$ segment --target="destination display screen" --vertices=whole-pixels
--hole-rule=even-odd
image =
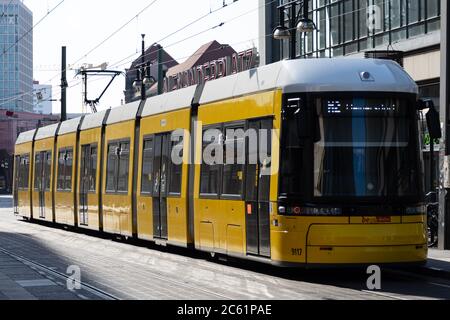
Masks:
[[[395,115],[403,115],[406,109],[401,105],[397,99],[369,99],[365,98],[357,99],[359,98],[345,99],[330,99],[323,99],[323,113],[328,116],[339,115],[347,115],[358,116],[358,114],[364,114],[365,116],[386,114]]]

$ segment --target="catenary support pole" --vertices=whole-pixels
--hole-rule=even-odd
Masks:
[[[448,59],[450,55],[448,33],[450,26],[448,11],[449,6],[447,0],[441,0],[441,53],[440,106],[440,118],[443,125],[443,140],[441,144],[440,157],[440,172],[439,205],[439,217],[438,240],[438,245],[439,249],[446,250],[450,249],[450,173],[449,169],[450,151],[450,119],[449,115],[450,107],[450,76]]]
[[[66,93],[67,88],[66,67],[67,69],[66,62],[66,48],[64,45],[62,48],[62,64],[61,69],[62,67],[61,86],[61,122],[67,120],[67,91]]]

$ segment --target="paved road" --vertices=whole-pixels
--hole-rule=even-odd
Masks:
[[[443,279],[437,279],[387,272],[382,273],[382,291],[372,292],[367,290],[365,270],[320,270],[312,271],[279,269],[266,265],[251,263],[210,261],[203,255],[189,253],[185,250],[168,251],[162,248],[136,246],[129,244],[30,223],[18,220],[12,215],[11,197],[0,197],[0,259],[2,249],[60,273],[65,273],[68,267],[74,265],[81,269],[81,281],[120,299],[310,299],[450,299],[450,282]],[[100,296],[83,292],[82,297],[99,300]]]

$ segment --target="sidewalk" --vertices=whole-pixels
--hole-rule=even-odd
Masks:
[[[450,250],[442,250],[434,249],[430,248],[428,252],[428,260],[426,265],[422,269],[425,274],[432,276],[442,277],[450,279]]]
[[[64,283],[42,273],[41,273],[5,254],[0,252],[0,300],[79,300],[83,298],[77,294],[67,289]]]

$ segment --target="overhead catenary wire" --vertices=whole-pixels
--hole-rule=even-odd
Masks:
[[[170,44],[164,48],[169,47],[190,39],[196,36],[218,27],[216,24],[215,26],[207,28],[207,29]],[[224,22],[227,23],[233,21],[252,12],[261,8],[263,6],[267,6],[278,0],[274,0],[270,2],[263,5],[261,5],[254,9],[248,11],[240,15],[226,21]],[[124,61],[136,55],[138,53],[133,53],[127,57],[120,60],[111,65],[113,67],[119,67],[129,63],[133,61],[133,60],[122,63]],[[230,45],[234,45],[256,40],[272,36],[270,32],[269,34],[254,38],[234,43]],[[327,18],[329,19],[347,15],[354,12],[358,12],[367,8],[362,8],[331,17]],[[201,17],[205,17],[208,15],[204,15],[199,18],[195,19],[195,20],[179,29],[177,30],[181,30],[198,21],[199,21]],[[176,58],[171,60],[166,60],[161,63],[167,63],[171,61],[176,61]],[[47,81],[48,82],[59,76],[59,74]],[[176,33],[172,33],[163,38],[164,39]],[[20,97],[30,93],[25,93],[17,97],[21,98]],[[192,55],[181,58],[177,59],[183,59],[192,56]],[[77,86],[80,82],[78,84],[68,87],[71,88]],[[221,8],[215,10],[217,11],[223,9]],[[328,20],[326,18],[319,20]],[[1,106],[4,103],[0,103]],[[128,70],[133,71],[134,69]],[[222,48],[216,49],[218,50]],[[14,98],[11,99],[14,100]]]
[[[14,44],[13,44],[2,52],[0,55],[0,58],[4,56],[10,49],[14,47],[26,36],[31,32],[41,23],[54,11],[63,3],[64,3],[65,0],[61,0],[59,3],[50,10],[37,22],[28,30],[21,36],[16,40]]]
[[[260,5],[257,7],[237,16],[208,28],[189,36],[160,48],[150,53],[144,54],[144,58],[149,55],[155,52],[157,53],[159,50],[163,50],[176,45],[184,42],[207,32],[216,29],[225,25],[226,24],[236,20],[255,11],[256,11],[265,6],[270,5],[279,0],[272,0],[271,2]],[[137,54],[134,53],[118,62],[123,64],[119,64],[115,63],[110,66],[117,67],[122,66],[130,63],[135,60],[129,60],[124,63],[121,62]],[[173,61],[176,61],[176,59],[172,59],[164,62],[165,63]],[[138,69],[134,68],[127,71],[135,71]],[[157,43],[159,42],[161,41],[157,41]]]
[[[135,15],[132,18],[122,25],[99,43],[96,45],[85,54],[74,62],[73,65],[77,63],[97,49],[113,37],[124,28],[140,15],[147,10],[154,4],[159,0],[153,0],[146,6],[142,9]]]
[[[197,33],[181,40],[175,42],[166,46],[166,48],[177,44],[181,43],[206,32],[222,26],[227,22],[231,21],[236,20],[237,17],[235,17],[223,23],[219,23],[219,24]],[[180,28],[178,32],[185,29],[190,26],[203,19],[211,14],[217,12],[225,7],[221,7],[208,14],[206,14],[196,19],[184,26]],[[4,102],[0,103],[0,106],[16,99],[19,99],[24,96],[32,93],[34,90],[21,94],[8,100]],[[269,5],[274,2],[279,0],[274,0],[269,3],[264,4],[266,5],[261,5],[254,9],[248,11],[238,16],[241,17],[252,12],[257,10],[263,6]],[[176,33],[173,32],[170,34],[157,41],[159,42],[172,36]],[[50,82],[55,78],[59,77],[59,73],[53,77],[44,83]],[[120,60],[119,63],[123,61],[136,54],[137,53],[133,53],[133,54],[124,59]],[[120,65],[115,64],[111,65],[112,67],[117,66],[121,66],[130,62],[127,62]],[[138,15],[136,15],[129,21],[132,21]],[[76,86],[76,85],[72,86],[69,86],[70,89]],[[59,86],[52,86],[53,88],[56,87],[59,89]],[[84,56],[77,60],[77,62],[83,58]],[[154,0],[150,5],[156,1],[158,1]],[[106,39],[101,41],[105,42]],[[82,83],[80,81],[78,84]]]

